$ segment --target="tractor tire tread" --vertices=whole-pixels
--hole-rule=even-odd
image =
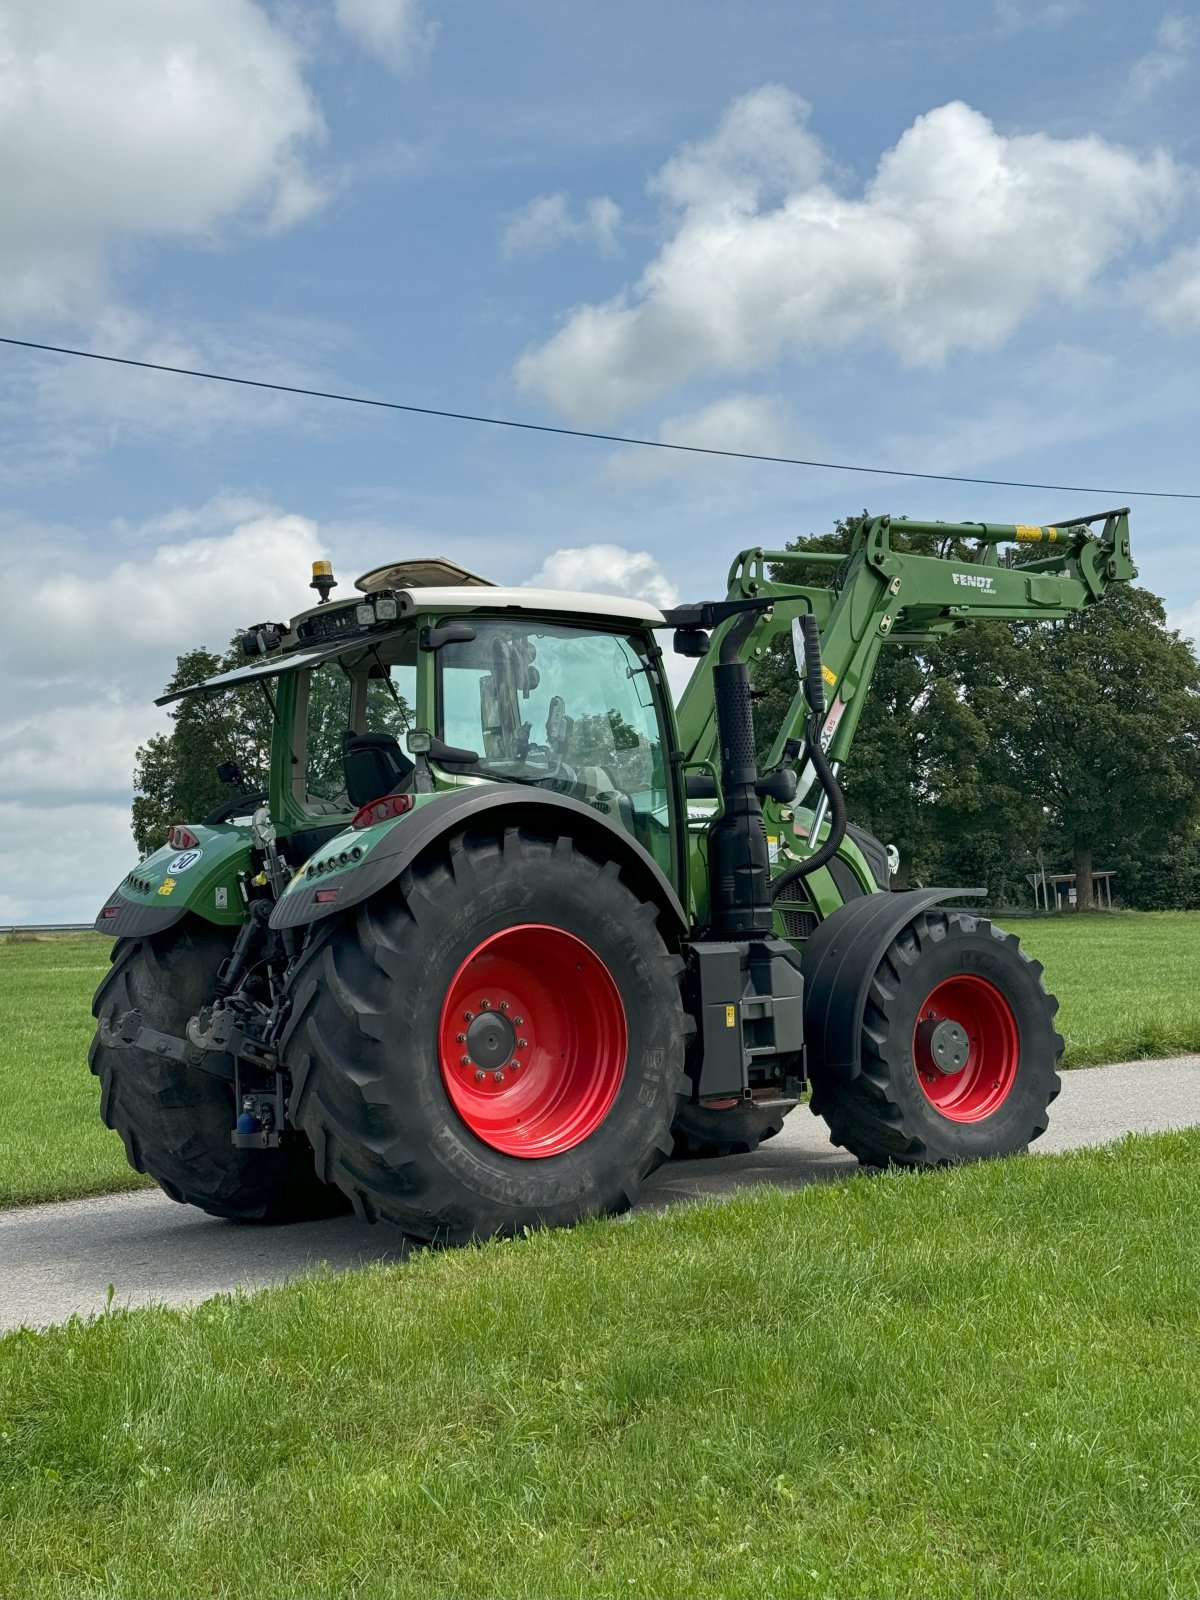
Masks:
[[[926,1108],[907,1091],[890,1056],[893,1036],[891,1012],[900,1003],[904,987],[901,967],[914,971],[925,951],[959,935],[993,941],[1017,958],[1036,987],[1052,1060],[1034,1064],[1044,1081],[1029,1110],[1025,1126],[1003,1153],[1018,1153],[1043,1134],[1049,1124],[1046,1109],[1060,1092],[1061,1082],[1056,1069],[1064,1047],[1063,1038],[1051,1025],[1059,1003],[1042,985],[1042,967],[1021,950],[1017,937],[995,926],[989,919],[962,911],[937,909],[919,914],[888,947],[870,983],[861,1037],[862,1051],[859,1072],[853,1078],[824,1081],[814,1075],[811,1109],[829,1124],[831,1144],[845,1148],[867,1167],[937,1167],[976,1157],[960,1150],[962,1124],[941,1118],[929,1119]],[[880,973],[886,973],[889,983],[880,982]]]

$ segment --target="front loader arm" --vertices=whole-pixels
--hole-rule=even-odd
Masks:
[[[848,552],[747,550],[730,567],[728,599],[772,600],[747,634],[739,653],[753,675],[776,637],[789,632],[794,618],[811,611],[820,626],[828,705],[823,738],[830,760],[846,760],[882,647],[887,642],[923,643],[979,620],[1055,620],[1070,616],[1101,599],[1111,583],[1134,578],[1126,508],[1062,525],[952,524],[908,521],[884,516],[864,520],[853,534]],[[688,762],[714,761],[718,756],[711,672],[732,619],[714,629],[710,653],[702,658],[681,697],[677,714],[681,748]],[[769,578],[768,567],[797,562],[844,568],[834,588],[791,585]],[[809,711],[800,685],[776,733],[767,766],[782,762],[787,742],[800,738]],[[966,554],[916,555],[892,544],[896,535],[934,535],[950,550],[970,541],[975,547]],[[1046,549],[1047,555],[1017,564],[1001,563],[999,546]]]

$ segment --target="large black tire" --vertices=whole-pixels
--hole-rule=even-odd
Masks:
[[[781,1130],[787,1110],[779,1107],[764,1108],[749,1104],[738,1104],[719,1109],[686,1102],[677,1113],[673,1127],[674,1159],[708,1158],[750,1153]]]
[[[290,1115],[312,1140],[321,1176],[347,1192],[361,1218],[392,1222],[419,1239],[451,1244],[624,1210],[631,1205],[645,1176],[671,1152],[670,1126],[687,1081],[682,1070],[689,1029],[679,993],[683,961],[669,950],[658,928],[659,910],[622,881],[616,862],[598,862],[567,836],[552,841],[511,827],[502,836],[459,834],[420,858],[390,891],[316,933],[293,979],[294,1005],[282,1049],[294,1085]],[[528,1079],[504,1077],[487,1109],[503,1122],[505,1139],[520,1141],[529,1107],[515,1105],[522,1082],[545,1110],[548,1147],[521,1156],[484,1139],[471,1094],[491,1095],[494,1072],[455,1052],[491,1048],[462,1038],[468,1012],[502,1033],[501,1009],[519,1026],[506,1048],[527,1048]],[[599,1098],[587,1133],[554,1143],[555,1116],[545,1085],[599,1083],[604,1072],[610,1090]],[[548,961],[578,950],[580,982],[547,985],[546,972],[521,954],[545,947]],[[611,1002],[614,993],[624,1017],[628,1050],[612,1044]],[[499,975],[480,980],[478,1001],[463,1001],[475,973],[490,970]],[[553,1074],[543,1043],[558,1028]]]
[[[89,1053],[89,1065],[101,1082],[101,1114],[105,1124],[121,1135],[132,1168],[151,1176],[171,1198],[222,1218],[261,1222],[278,1222],[328,1216],[346,1208],[341,1194],[318,1181],[307,1141],[293,1132],[279,1149],[254,1151],[235,1149],[230,1140],[236,1114],[233,1082],[145,1051],[104,1045],[97,1033]],[[189,917],[158,936],[117,940],[111,955],[112,964],[93,1000],[93,1015],[111,1024],[132,1008],[139,1008],[144,1025],[181,1037],[191,1016],[212,996],[218,969],[232,947],[229,935]]]
[[[966,912],[936,910],[920,914],[895,938],[876,969],[869,988],[861,1039],[861,1072],[851,1080],[824,1074],[814,1065],[812,1107],[830,1126],[831,1142],[845,1147],[865,1164],[928,1167],[1021,1152],[1047,1129],[1049,1106],[1061,1088],[1056,1069],[1064,1044],[1053,1023],[1058,1003],[1041,984],[1042,967],[1023,954],[1015,937]],[[944,1032],[940,1044],[932,1030],[949,1021],[961,1030]],[[944,1065],[939,1071],[934,1058],[940,1048]]]

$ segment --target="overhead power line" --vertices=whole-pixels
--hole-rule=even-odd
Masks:
[[[663,441],[482,415],[280,383],[14,338],[0,335],[0,344],[26,349],[238,386],[411,414],[569,438],[586,439],[629,446],[830,471],[954,483],[1111,496],[1118,499],[1137,498],[1200,500],[1200,492],[1151,490],[1013,480],[852,464]]]

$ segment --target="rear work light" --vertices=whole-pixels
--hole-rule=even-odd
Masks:
[[[405,814],[414,806],[413,796],[407,794],[385,796],[370,802],[359,809],[352,822],[352,828],[360,830]]]
[[[199,843],[198,837],[187,827],[179,825],[173,825],[168,832],[168,843],[177,850],[184,850],[196,848]]]

